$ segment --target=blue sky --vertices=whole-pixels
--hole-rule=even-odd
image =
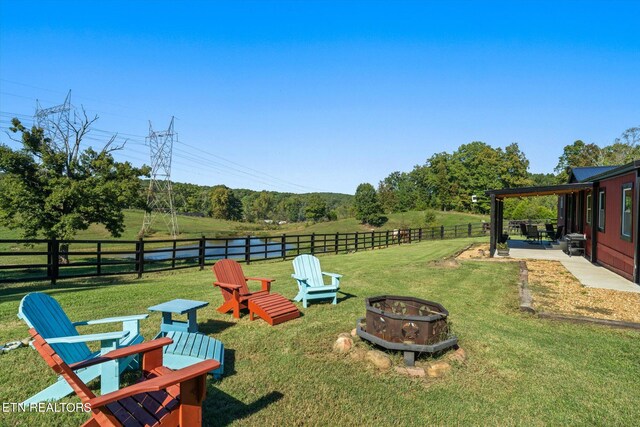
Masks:
[[[130,139],[118,159],[150,163],[144,141],[151,119],[155,130],[165,129],[173,115],[180,143],[174,146],[172,180],[200,184],[296,192],[327,191],[353,193],[360,182],[376,184],[394,170],[408,171],[437,152],[451,152],[464,143],[480,140],[498,148],[517,141],[531,163],[531,172],[552,172],[564,146],[578,139],[607,146],[628,127],[640,125],[640,2],[467,2],[297,1],[285,2],[124,1],[0,3],[0,124],[5,130],[10,117],[18,115],[28,123],[38,98],[44,107],[60,104],[71,88],[73,104],[100,116],[91,144],[112,131]],[[0,141],[16,147],[3,132]]]

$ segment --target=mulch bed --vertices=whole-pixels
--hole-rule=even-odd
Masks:
[[[584,287],[559,261],[533,260],[526,260],[529,287],[533,295],[533,302],[536,311],[573,316],[581,316],[593,318],[629,322],[640,323],[640,293],[626,292],[613,290]],[[489,259],[489,244],[481,244],[473,246],[459,255],[457,260],[474,260]],[[499,261],[505,261],[504,257]]]

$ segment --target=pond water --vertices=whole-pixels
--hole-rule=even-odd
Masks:
[[[281,242],[271,242],[258,238],[250,238],[250,248],[251,260],[283,257]],[[225,251],[224,241],[219,241],[211,242],[207,241],[205,251],[205,260],[211,260],[224,259]],[[229,240],[227,250],[228,258],[245,258],[245,249],[246,239],[239,239]],[[189,258],[197,258],[199,255],[198,245],[177,246],[182,249],[191,248],[190,250],[182,250],[176,252],[176,259]],[[159,252],[145,253],[144,258],[148,260],[158,261],[171,259],[173,254],[172,248],[163,248],[167,251]],[[294,244],[285,244],[285,252],[296,248]],[[265,255],[265,250],[270,252]]]

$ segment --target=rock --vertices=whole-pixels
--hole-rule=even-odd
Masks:
[[[353,328],[350,333],[351,337],[357,337],[357,329],[355,328]]]
[[[29,345],[31,342],[32,341],[31,338],[26,338],[21,341],[24,347],[25,346],[29,346]]]
[[[335,343],[334,342],[333,349],[334,351],[340,353],[348,353],[351,349],[353,346],[353,341],[350,336],[348,337],[343,336],[339,336]]]
[[[395,367],[395,371],[400,374],[405,375],[411,377],[424,377],[426,374],[424,369],[420,367],[415,366],[413,367]]]
[[[443,376],[451,370],[452,368],[450,364],[444,361],[439,361],[429,365],[427,368],[426,373],[429,377],[434,378],[438,378]]]
[[[337,336],[340,337],[351,338],[351,334],[346,332],[342,333],[341,333]]]
[[[466,353],[464,349],[463,348],[459,348],[453,352],[448,354],[447,356],[447,360],[460,363],[464,363],[466,359]]]
[[[391,366],[391,360],[384,352],[377,350],[371,350],[367,352],[365,357],[367,361],[371,362],[375,367],[382,370],[388,370]]]
[[[353,352],[352,350],[350,353],[350,357],[355,361],[362,361],[366,358],[365,357],[366,354],[364,350],[357,348],[355,348]]]

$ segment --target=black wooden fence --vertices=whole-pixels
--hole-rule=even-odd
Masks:
[[[315,255],[334,254],[373,249],[422,241],[484,236],[489,234],[489,223],[478,223],[461,225],[396,230],[323,234],[286,235],[259,237],[251,236],[227,238],[200,238],[167,240],[41,240],[37,239],[27,240],[0,239],[0,283],[23,282],[49,280],[54,284],[59,279],[131,274],[141,277],[143,273],[197,267],[201,269],[219,259],[230,258],[247,263],[263,260],[289,259],[306,252]]]

